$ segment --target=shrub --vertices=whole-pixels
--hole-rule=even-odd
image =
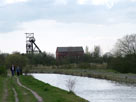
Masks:
[[[81,63],[77,65],[79,66],[77,67],[82,68],[90,68],[90,64],[88,63]]]
[[[23,69],[23,73],[26,75],[29,73],[32,68],[32,66],[30,65],[26,65]]]
[[[74,93],[74,89],[76,84],[76,80],[74,79],[69,79],[65,82],[67,82],[66,85],[66,86],[68,89],[70,93]]]
[[[128,55],[124,57],[121,57],[113,58],[111,62],[109,63],[109,67],[112,68],[117,71],[123,73],[136,73],[136,62],[135,64],[136,60],[136,55]]]
[[[6,76],[7,75],[7,71],[5,67],[0,67],[0,75],[2,76]]]

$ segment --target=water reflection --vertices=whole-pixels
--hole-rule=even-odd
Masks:
[[[123,84],[113,83],[115,82],[99,79],[91,78],[75,76],[68,75],[50,74],[32,74],[35,78],[40,80],[46,83],[48,83],[52,85],[60,88],[65,90],[69,90],[68,89],[66,86],[66,80],[73,79],[77,80],[76,81],[76,83],[74,91],[77,95],[86,99],[90,101],[91,102],[136,102],[136,87],[132,86],[128,86]]]

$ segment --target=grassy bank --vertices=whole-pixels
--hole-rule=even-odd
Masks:
[[[90,77],[104,79],[115,81],[119,82],[124,83],[136,84],[136,74],[132,74],[130,73],[126,74],[120,73],[110,69],[102,68],[78,68],[72,67],[74,68],[70,67],[71,68],[67,67],[61,67],[61,68],[42,66],[43,67],[36,66],[38,67],[34,67],[29,71],[32,73],[56,73],[61,74],[72,75],[81,76]]]
[[[0,88],[0,102],[15,102],[15,98],[13,90],[14,87],[15,89],[16,90],[19,101],[20,102],[37,102],[37,101],[33,95],[27,90],[21,87],[17,84],[16,79],[15,77],[7,77],[3,78],[4,77],[0,78],[0,83],[1,81]]]
[[[35,79],[31,76],[21,76],[20,79],[21,83],[26,86],[30,88],[35,91],[43,98],[44,102],[87,102],[87,101],[77,96],[72,93],[68,93],[67,91],[63,90],[60,89],[52,86],[48,84],[46,84],[40,81]]]
[[[12,90],[12,86],[10,78],[4,77],[0,77],[0,102],[15,102],[14,94]]]
[[[79,97],[72,93],[68,93],[68,92],[55,87],[49,85],[35,79],[31,76],[20,76],[19,78],[21,82],[21,83],[27,87],[28,87],[33,90],[37,93],[43,98],[43,102],[87,102],[87,101]],[[22,87],[17,84],[17,78],[15,77],[0,77],[0,102],[15,102],[15,98],[16,98],[14,95],[15,94],[13,90],[13,88],[14,88],[17,94],[17,97],[19,100],[19,102],[37,102],[37,100],[31,92],[26,89]]]
[[[33,96],[31,92],[26,89],[22,87],[17,84],[17,79],[16,78],[12,78],[11,81],[11,82],[15,89],[18,95],[19,102],[37,102],[36,98]]]
[[[1,76],[0,78],[0,102],[2,102],[2,97],[3,93],[2,95],[3,91],[4,93],[3,88],[4,90],[3,85],[4,80]]]

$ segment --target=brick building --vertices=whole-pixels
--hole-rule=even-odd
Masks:
[[[78,58],[84,55],[84,52],[83,47],[57,47],[56,52],[56,59],[62,59],[68,57]]]

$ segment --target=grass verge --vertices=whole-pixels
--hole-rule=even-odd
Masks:
[[[3,91],[4,87],[3,89],[4,84],[3,86],[4,80],[4,78],[0,76],[0,102],[2,102],[2,100],[4,89]]]
[[[37,102],[36,98],[35,98],[31,92],[25,89],[18,85],[15,77],[0,77],[0,102],[15,102],[15,98],[14,93],[12,89],[12,88],[16,88],[14,89],[16,90],[19,101],[20,102]]]
[[[12,87],[13,89],[12,81],[10,77],[7,77],[5,88],[6,89],[8,89],[8,92],[5,93],[5,99],[6,101],[4,102],[15,102],[14,91],[13,93]]]
[[[0,102],[15,102],[14,94],[12,90],[12,86],[9,78],[7,77],[0,77]]]

